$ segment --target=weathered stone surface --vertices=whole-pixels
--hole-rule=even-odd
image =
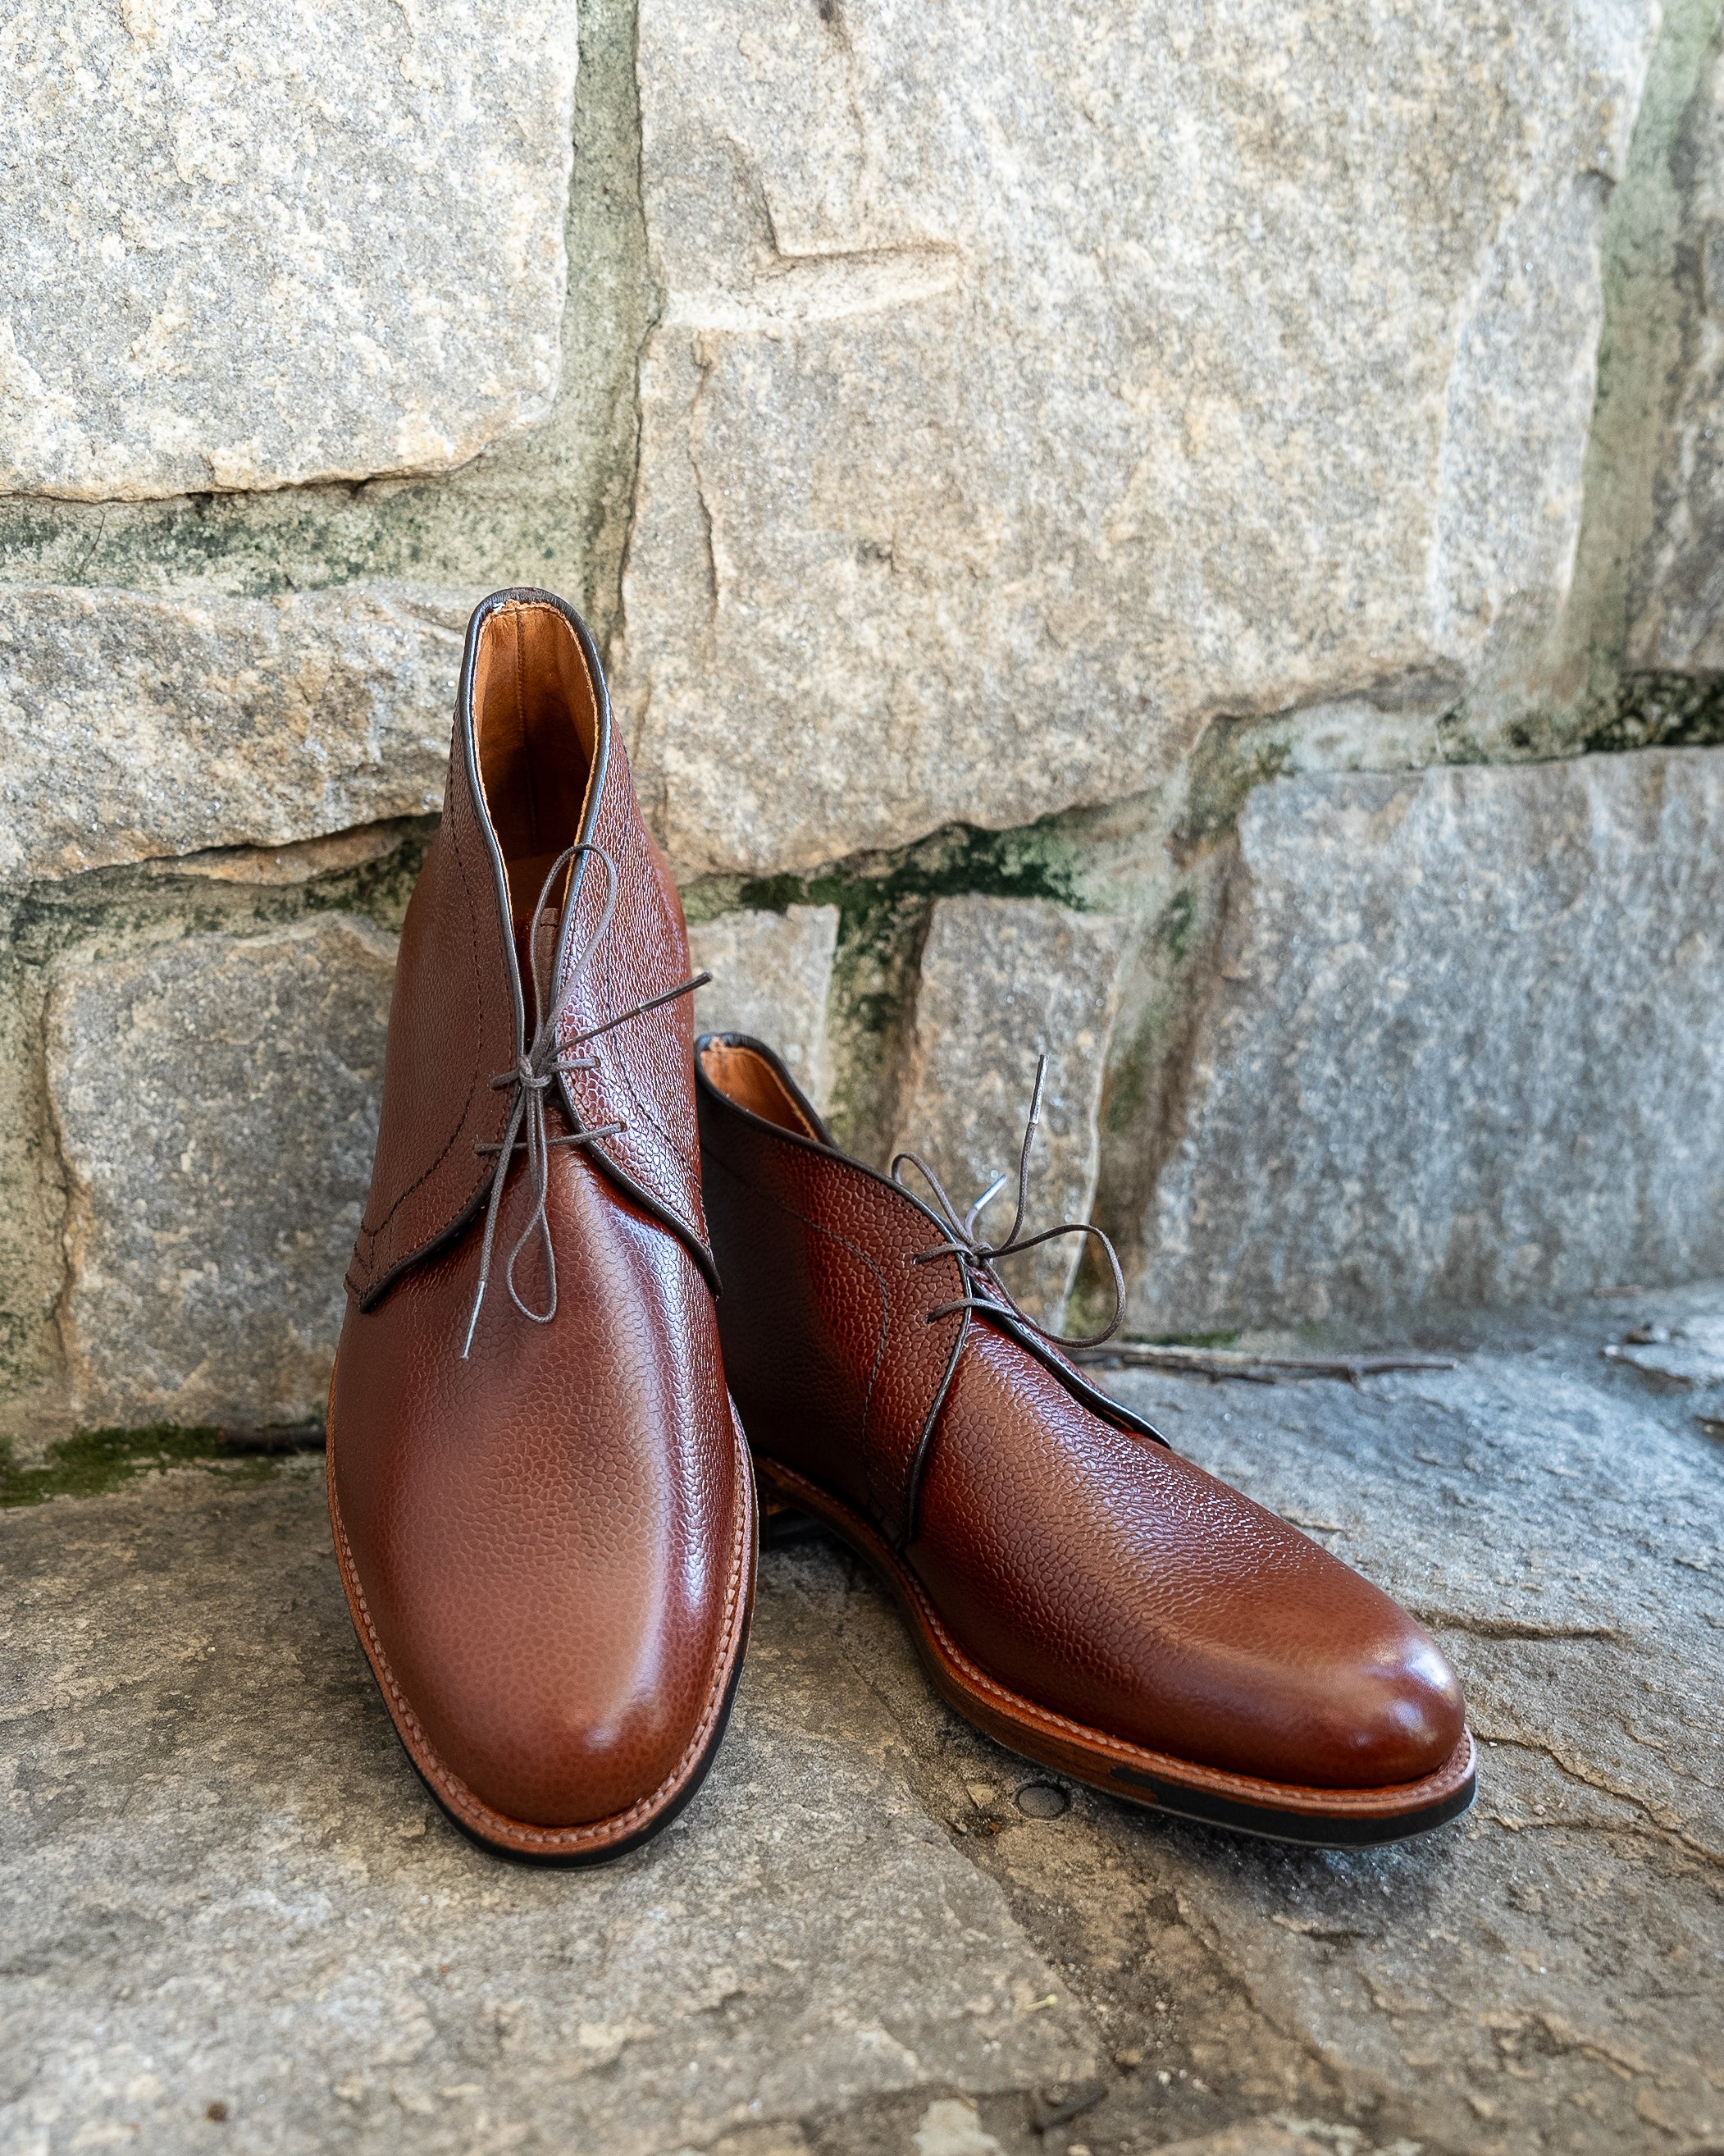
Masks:
[[[1724,1454],[1691,1429],[1691,1396],[1661,1398],[1598,1353],[1624,1325],[1724,1316],[1717,1290],[1462,1335],[1456,1372],[1299,1386],[1216,1385],[1150,1373],[1112,1380],[1190,1452],[1290,1514],[1424,1612],[1460,1666],[1484,1748],[1480,1803],[1467,1821],[1400,1851],[1321,1854],[1225,1838],[1076,1790],[1061,1817],[1031,1817],[1013,1796],[1044,1776],[957,1722],[929,1690],[888,1599],[822,1542],[769,1551],[736,1719],[709,1783],[666,1836],[601,1872],[526,1871],[479,1854],[444,1823],[402,1757],[354,1641],[335,1575],[320,1478],[300,1466],[249,1488],[229,1472],[165,1476],[115,1496],[0,1515],[0,2148],[196,2147],[213,2102],[237,2152],[546,2149],[585,2156],[1296,2156],[1706,2149],[1724,2132],[1716,2071],[1724,1820],[1716,1712],[1724,1661],[1716,1568]]]
[[[1157,2156],[1317,2156],[1333,2142],[1319,2142],[1273,2121],[1264,2121],[1163,2147]]]
[[[167,598],[111,590],[0,587],[0,879],[62,875],[95,866],[235,845],[275,846],[441,805],[455,683],[470,598],[413,587],[362,584],[276,598]]]
[[[341,1284],[370,1174],[394,952],[393,941],[357,917],[328,913],[254,937],[209,934],[57,968],[47,1015],[49,1085],[70,1195],[65,1239],[70,1280],[60,1310],[72,1393],[86,1421],[198,1421],[321,1411],[342,1312]]]
[[[334,12],[287,0],[239,14],[157,0],[95,13],[65,0],[29,0],[0,30],[8,181],[0,230],[9,274],[0,327],[0,489],[94,501],[255,488],[446,469],[546,416],[557,386],[567,270],[562,224],[569,182],[576,54],[575,0],[526,10],[506,0],[371,0]]]
[[[1190,1917],[1258,1999],[1275,1999],[1312,2048],[1418,2116],[1400,2131],[1467,2150],[1521,2150],[1540,2131],[1558,2148],[1702,2148],[1724,2132],[1714,2033],[1724,1995],[1724,1735],[1713,1707],[1724,1676],[1724,1610],[1718,1577],[1724,1456],[1691,1426],[1692,1395],[1660,1399],[1598,1353],[1627,1312],[1678,1327],[1718,1323],[1724,1295],[1716,1288],[1583,1306],[1557,1327],[1537,1320],[1462,1330],[1455,1343],[1475,1350],[1456,1373],[1274,1388],[1198,1386],[1132,1374],[1108,1381],[1203,1463],[1246,1487],[1384,1585],[1431,1625],[1462,1674],[1482,1760],[1475,1814],[1455,1837],[1368,1861],[1288,1865],[1267,1897],[1252,1866],[1216,1865],[1193,1883]]]
[[[1654,459],[1653,529],[1639,562],[1632,597],[1626,660],[1633,667],[1724,675],[1724,37],[1714,38],[1669,162],[1678,197],[1670,276],[1676,349],[1659,399],[1657,439],[1645,449]]]
[[[398,1748],[355,1645],[331,1565],[320,1478],[241,1496],[165,1485],[110,1527],[98,1512],[3,1522],[8,1593],[0,1622],[8,1753],[54,1698],[71,1728],[91,1727],[96,1753],[77,1772],[54,1744],[5,1810],[7,1964],[34,1974],[5,1979],[8,2074],[0,2090],[0,2146],[141,2118],[172,2148],[191,2139],[213,2099],[228,2105],[227,2142],[243,2150],[532,2148],[629,2156],[706,2147],[721,2133],[947,2081],[985,2093],[1094,2072],[1094,2025],[1005,1903],[915,1799],[865,1677],[824,1645],[818,1621],[827,1568],[777,1584],[718,1765],[684,1819],[640,1853],[596,1872],[504,1867],[453,1835]],[[161,1739],[139,1748],[121,1702],[136,1701]],[[140,1804],[168,1841],[121,1821]],[[115,2015],[100,2004],[124,1985],[132,2004]]]
[[[628,572],[622,687],[680,861],[721,869],[798,865],[907,839],[955,817],[994,826],[1142,790],[1212,713],[1272,710],[1432,670],[1447,678],[1538,642],[1567,591],[1600,317],[1597,233],[1635,110],[1656,10],[1474,0],[1442,13],[1363,4],[1264,18],[1252,6],[948,6],[642,0],[639,46],[647,229],[666,305],[643,367],[642,473]]]
[[[341,484],[95,505],[0,494],[0,564],[10,581],[176,591],[192,587],[243,594],[317,588],[363,576],[480,592],[512,583],[546,585],[578,603],[603,644],[613,619],[634,463],[636,359],[653,304],[639,203],[639,131],[633,0],[582,0],[575,110],[576,177],[570,188],[565,254],[578,268],[578,300],[563,309],[562,381],[545,424],[500,443],[458,470],[360,486]],[[540,36],[543,17],[526,26],[529,44]]]
[[[325,838],[304,840],[275,848],[240,847],[217,849],[186,855],[151,858],[144,865],[152,879],[184,879],[254,887],[292,887],[364,867],[386,859],[401,845],[404,835],[415,826],[399,819],[360,826]]]
[[[1050,1059],[1032,1166],[1028,1231],[1089,1217],[1095,1193],[1100,1147],[1097,1119],[1106,1050],[1115,1009],[1123,930],[1117,920],[1084,916],[1048,901],[971,897],[936,901],[925,944],[895,1149],[917,1152],[939,1176],[960,1214],[998,1174],[1009,1180],[978,1225],[984,1237],[1005,1238],[1015,1200],[1016,1174],[1039,1053]],[[1084,1240],[1073,1235],[1003,1265],[1002,1278],[1032,1314],[1057,1325]],[[926,1195],[911,1169],[909,1187]]]
[[[750,1034],[777,1050],[809,1099],[824,1110],[829,1083],[826,1053],[827,1005],[839,921],[836,907],[792,906],[783,913],[743,911],[726,914],[690,927],[690,938],[694,966],[711,971],[714,982],[695,995],[696,1024],[699,1030],[736,1030]]]
[[[1121,1137],[1120,1147],[1167,1147],[1153,1199],[1139,1228],[1129,1223],[1131,1327],[1144,1333],[1385,1310],[1424,1300],[1473,1306],[1707,1276],[1724,1263],[1724,753],[1696,750],[1644,752],[1522,767],[1277,781],[1257,790],[1243,812],[1219,961],[1172,1096],[1183,1101],[1177,1127]]]
[[[1655,1382],[1689,1387],[1724,1383],[1724,1321],[1712,1316],[1676,1327],[1659,1326],[1636,1327],[1622,1342],[1608,1344],[1603,1350],[1606,1358],[1625,1363]]]

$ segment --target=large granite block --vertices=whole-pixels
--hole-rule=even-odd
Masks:
[[[793,906],[783,913],[740,910],[691,927],[690,938],[693,966],[712,973],[713,982],[695,994],[696,1031],[733,1030],[751,1034],[777,1050],[809,1100],[824,1110],[829,1075],[826,1052],[827,1007],[839,923],[837,907]]]
[[[441,805],[455,684],[469,602],[465,595],[399,586],[361,584],[275,598],[163,597],[110,589],[0,586],[0,880],[59,875],[108,865],[238,844],[275,846]]]
[[[1667,367],[1656,387],[1654,438],[1642,448],[1654,460],[1651,532],[1638,557],[1630,600],[1627,662],[1633,668],[1698,674],[1724,674],[1724,34],[1720,34],[1706,55],[1667,164],[1675,198],[1670,281],[1663,298],[1670,310]]]
[[[908,839],[955,818],[996,827],[1137,792],[1167,770],[1209,714],[1265,711],[1423,679],[1443,709],[1467,680],[1539,646],[1568,593],[1602,310],[1598,244],[1605,196],[1621,167],[1658,14],[1654,5],[1466,0],[1439,11],[1361,0],[1265,13],[1245,0],[1142,0],[1054,11],[1024,0],[957,0],[933,12],[900,0],[641,0],[639,45],[647,236],[665,302],[641,372],[642,447],[618,690],[679,862],[723,870],[796,867]]]
[[[1115,1014],[1123,931],[1117,920],[1086,916],[1048,901],[970,897],[936,902],[924,949],[894,1150],[914,1151],[932,1167],[961,1216],[992,1180],[1008,1172],[1010,1180],[977,1225],[983,1240],[1004,1240],[1011,1224],[1020,1153],[1039,1054],[1050,1060],[1034,1152],[1025,1233],[1090,1216],[1100,1156],[1098,1116],[1108,1038]],[[1084,1240],[1073,1235],[1001,1264],[1001,1279],[1033,1317],[1057,1327]],[[928,1194],[913,1169],[905,1170],[906,1184],[919,1197]]]
[[[254,937],[209,934],[59,968],[47,1015],[49,1085],[70,1195],[66,1237],[69,1282],[60,1312],[74,1403],[87,1422],[198,1421],[321,1412],[343,1308],[342,1281],[369,1179],[394,958],[393,942],[360,919],[329,914]]]
[[[1180,1084],[1180,1127],[1121,1142],[1169,1147],[1131,1260],[1132,1329],[1145,1332],[1378,1312],[1419,1301],[1480,1306],[1724,1273],[1724,752],[1675,749],[1534,766],[1277,781],[1258,790],[1243,814],[1219,953]]]
[[[546,417],[557,388],[567,270],[564,242],[577,51],[574,0],[526,10],[505,0],[362,0],[337,9],[283,0],[239,10],[143,0],[96,9],[67,0],[24,0],[0,27],[0,159],[8,176],[0,209],[7,297],[0,305],[0,490],[95,501],[259,488],[446,469]]]

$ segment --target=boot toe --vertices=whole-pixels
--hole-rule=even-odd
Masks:
[[[1341,1627],[1327,1653],[1305,1669],[1289,1669],[1280,1685],[1270,1688],[1244,1745],[1262,1763],[1250,1770],[1274,1779],[1342,1787],[1378,1787],[1412,1783],[1437,1771],[1452,1756],[1465,1734],[1465,1706],[1457,1676],[1434,1640],[1368,1584],[1348,1575],[1380,1609],[1361,1608],[1360,1619],[1378,1618],[1375,1632]]]
[[[696,1745],[705,1701],[701,1692],[643,1656],[629,1663],[616,1656],[586,1670],[558,1656],[530,1661],[494,1648],[490,1654],[474,1653],[459,1670],[445,1664],[434,1676],[423,1675],[413,1709],[440,1763],[482,1807],[502,1818],[548,1830],[577,1828],[623,1816],[674,1780],[680,1764]]]
[[[1311,1789],[1360,1791],[1414,1784],[1443,1767],[1465,1738],[1465,1705],[1455,1675],[1433,1639],[1387,1595],[1288,1523],[1178,1455],[1099,1420],[1005,1343],[984,1337],[972,1344],[946,1404],[923,1490],[920,1532],[911,1561],[956,1638],[980,1668],[1032,1703],[1148,1751],[1257,1780]]]
[[[721,1383],[709,1296],[685,1261],[675,1258],[686,1301],[680,1330],[666,1339],[614,1321],[619,1306],[648,1307],[663,1235],[608,1209],[588,1171],[567,1201],[582,1233],[559,1250],[568,1307],[556,1328],[499,1324],[479,1335],[471,1359],[453,1358],[472,1269],[455,1251],[409,1276],[373,1313],[350,1312],[336,1373],[329,1457],[332,1508],[353,1612],[396,1722],[418,1766],[453,1812],[483,1838],[534,1848],[546,1832],[628,1837],[687,1792],[716,1737],[752,1601],[752,1492],[747,1457]]]

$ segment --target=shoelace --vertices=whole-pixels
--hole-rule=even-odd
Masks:
[[[1039,1117],[1048,1055],[1039,1056],[1032,1101],[1024,1136],[1018,1172],[1017,1205],[1011,1229],[1003,1243],[989,1245],[977,1240],[978,1218],[1010,1178],[1003,1173],[986,1188],[961,1219],[935,1173],[918,1154],[906,1152],[895,1156],[891,1164],[892,1179],[907,1190],[900,1170],[906,1163],[915,1167],[932,1190],[941,1216],[952,1231],[951,1239],[914,1256],[912,1262],[920,1265],[948,1255],[959,1259],[969,1293],[926,1313],[925,1322],[931,1323],[962,1311],[1003,1311],[1054,1347],[1088,1348],[1101,1345],[1116,1332],[1124,1315],[1125,1290],[1121,1269],[1110,1238],[1095,1224],[1074,1220],[1020,1238],[1026,1209],[1030,1158]],[[993,1267],[1001,1259],[1073,1233],[1096,1240],[1105,1253],[1111,1272],[1116,1300],[1113,1315],[1106,1329],[1090,1337],[1073,1337],[1050,1332],[1029,1317],[1001,1282]]]
[[[493,1090],[513,1089],[509,1118],[500,1145],[475,1144],[476,1152],[499,1156],[491,1185],[481,1249],[477,1289],[460,1356],[467,1360],[486,1294],[500,1204],[511,1158],[524,1144],[533,1199],[532,1214],[509,1255],[504,1277],[510,1298],[521,1315],[534,1323],[548,1324],[557,1315],[558,1296],[556,1262],[547,1213],[549,1147],[587,1145],[626,1131],[623,1121],[553,1136],[547,1132],[545,1096],[559,1076],[598,1068],[597,1058],[573,1052],[618,1025],[695,991],[712,978],[706,971],[575,1036],[564,1050],[559,1029],[571,1006],[582,973],[608,934],[618,895],[616,866],[604,849],[590,842],[573,844],[557,858],[545,879],[532,914],[529,940],[537,1024],[531,1042],[511,1068],[490,1077]],[[566,983],[554,1004],[548,1001],[555,949],[541,968],[537,931],[558,875],[583,853],[603,864],[608,889],[599,921],[579,952],[572,959]],[[529,1308],[517,1291],[513,1275],[521,1253],[535,1235],[540,1238],[548,1281],[548,1306],[541,1312]]]

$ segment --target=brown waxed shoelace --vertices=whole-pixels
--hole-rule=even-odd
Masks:
[[[481,1245],[479,1281],[460,1358],[468,1358],[488,1286],[496,1227],[510,1161],[524,1143],[533,1194],[533,1212],[508,1257],[504,1276],[510,1298],[521,1315],[535,1323],[549,1324],[557,1314],[558,1296],[555,1255],[547,1216],[548,1151],[552,1146],[588,1144],[623,1132],[628,1126],[620,1121],[552,1137],[546,1129],[545,1096],[558,1076],[598,1068],[596,1057],[571,1052],[614,1027],[697,989],[712,978],[706,971],[573,1037],[566,1052],[560,1040],[560,1024],[569,1010],[583,969],[597,952],[610,928],[618,894],[615,864],[603,847],[583,842],[566,849],[548,870],[534,908],[527,941],[531,960],[536,1026],[531,1042],[510,1070],[493,1075],[492,1089],[514,1088],[509,1118],[500,1145],[475,1144],[478,1154],[497,1154]],[[599,922],[582,949],[572,959],[563,989],[554,1003],[548,1001],[555,948],[541,970],[536,931],[557,875],[582,853],[603,863],[608,883]],[[516,1289],[513,1275],[520,1254],[536,1233],[541,1239],[548,1280],[548,1307],[541,1312],[528,1307]]]
[[[905,1163],[915,1166],[931,1188],[952,1239],[916,1255],[911,1262],[920,1265],[947,1255],[959,1259],[970,1293],[926,1314],[929,1324],[962,1310],[1004,1311],[1053,1346],[1089,1348],[1103,1344],[1117,1330],[1124,1315],[1125,1291],[1122,1273],[1115,1249],[1106,1234],[1091,1223],[1068,1222],[1020,1239],[1027,1202],[1029,1160],[1039,1117],[1048,1055],[1039,1056],[1032,1100],[1020,1153],[1016,1209],[1011,1229],[1003,1244],[987,1245],[976,1239],[978,1217],[1010,1178],[1003,1173],[986,1188],[962,1219],[936,1174],[919,1155],[907,1152],[895,1155],[891,1165],[892,1179],[907,1190],[899,1170]],[[1026,1314],[993,1270],[998,1260],[1073,1233],[1099,1241],[1111,1267],[1116,1300],[1113,1315],[1106,1328],[1093,1336],[1075,1338],[1048,1331]]]

